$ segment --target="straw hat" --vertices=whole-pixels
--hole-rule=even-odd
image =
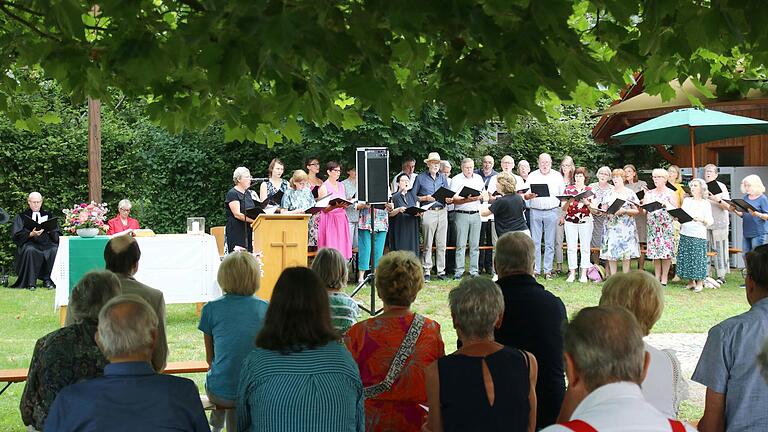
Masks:
[[[431,161],[441,162],[441,158],[439,154],[440,153],[435,152],[430,152],[428,156],[424,161],[424,163],[428,163]]]

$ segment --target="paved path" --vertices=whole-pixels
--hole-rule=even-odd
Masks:
[[[659,349],[673,349],[676,353],[677,358],[679,359],[684,376],[688,379],[689,389],[689,393],[688,402],[699,407],[703,408],[704,404],[706,387],[689,380],[695,368],[702,351],[707,335],[706,333],[679,333],[651,334],[645,339],[647,343]]]

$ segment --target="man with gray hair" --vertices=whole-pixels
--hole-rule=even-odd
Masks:
[[[634,316],[624,308],[612,306],[583,308],[564,329],[564,354],[569,387],[563,409],[562,417],[569,417],[568,421],[545,428],[545,432],[590,431],[644,431],[673,432],[696,431],[693,427],[665,416],[644,399],[640,386],[648,367],[650,356],[645,350],[642,331]],[[577,406],[572,413],[569,407]]]
[[[455,261],[455,272],[454,279],[459,279],[463,276],[466,264],[465,260],[467,245],[469,250],[469,272],[471,276],[479,276],[479,245],[481,224],[480,209],[480,201],[482,197],[487,197],[487,191],[484,191],[484,183],[480,175],[474,173],[474,161],[468,157],[461,161],[461,173],[454,176],[449,187],[455,194],[453,198],[455,221],[457,235]],[[465,186],[478,191],[483,191],[482,195],[470,196],[463,196],[459,195]]]
[[[710,202],[713,219],[713,223],[707,227],[708,249],[716,252],[715,256],[711,257],[711,263],[715,270],[718,283],[725,283],[725,276],[730,271],[729,252],[729,230],[730,214],[729,210],[730,206],[723,200],[730,200],[730,195],[725,184],[717,180],[718,174],[718,169],[716,165],[712,164],[707,164],[704,168],[704,176],[707,183],[707,188],[710,192],[708,198]]]
[[[43,197],[39,192],[33,192],[28,195],[28,208],[15,217],[11,230],[11,237],[17,247],[14,268],[18,277],[12,287],[17,288],[23,288],[34,290],[38,279],[42,280],[45,287],[51,289],[55,288],[51,275],[54,261],[56,256],[61,233],[53,214],[42,209]],[[40,225],[45,223],[45,227]]]
[[[64,388],[77,382],[102,375],[104,368],[108,362],[97,346],[94,338],[96,331],[99,311],[108,300],[120,294],[120,281],[111,271],[93,271],[84,275],[72,289],[69,302],[69,314],[74,317],[73,324],[56,330],[39,339],[35,346],[20,404],[20,410],[23,423],[37,430],[42,430],[51,405],[59,392]]]
[[[746,268],[743,273],[746,287],[745,293],[747,301],[751,307],[748,311],[719,323],[710,329],[703,350],[691,379],[707,387],[704,414],[699,423],[699,430],[705,432],[726,430],[731,431],[768,431],[768,383],[761,378],[759,368],[756,364],[762,342],[768,339],[768,245],[761,245],[745,255]]]
[[[150,362],[157,337],[157,317],[151,306],[144,300],[134,295],[121,295],[110,300],[100,311],[96,341],[110,363],[104,369],[104,376],[72,385],[61,391],[54,402],[45,425],[45,430],[64,432],[68,431],[91,430],[127,431],[170,429],[189,431],[210,431],[196,385],[189,379],[155,373]]]
[[[567,320],[566,310],[562,301],[536,281],[533,276],[534,266],[534,247],[533,240],[523,232],[509,232],[499,237],[495,246],[494,265],[499,278],[497,283],[501,288],[504,298],[504,311],[502,323],[495,333],[496,341],[505,345],[531,352],[538,360],[539,374],[536,387],[537,401],[537,427],[544,427],[556,421],[565,392],[565,379],[562,352],[562,326]]]
[[[562,175],[557,171],[552,169],[552,158],[548,153],[543,153],[539,156],[538,163],[539,169],[531,172],[527,180],[529,185],[548,185],[549,197],[535,197],[530,200],[530,230],[535,246],[535,275],[543,274],[547,280],[553,279],[552,271],[555,252],[556,233],[560,215],[560,202],[557,196],[563,194],[565,187],[565,182]],[[544,252],[543,261],[541,255],[542,238],[543,236]]]

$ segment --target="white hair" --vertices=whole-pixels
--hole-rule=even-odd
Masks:
[[[118,205],[118,209],[128,209],[132,208],[132,204],[130,200],[127,199],[123,199],[119,201]]]
[[[250,174],[250,171],[245,167],[238,167],[234,170],[233,175],[233,181],[236,186],[245,174]]]
[[[701,192],[701,197],[704,199],[708,199],[709,195],[709,193],[708,188],[706,183],[703,179],[699,178],[695,178],[691,180],[690,180],[688,184],[689,188],[695,183],[699,185]]]
[[[125,294],[113,298],[104,305],[99,314],[98,333],[99,345],[104,355],[109,359],[139,354],[150,356],[153,348],[153,338],[158,326],[158,317],[150,305],[143,299],[135,295]]]
[[[762,181],[759,176],[753,174],[749,175],[742,180],[742,182],[746,182],[750,186],[749,190],[745,190],[742,183],[741,191],[742,193],[755,194],[759,195],[764,193],[766,189]]]

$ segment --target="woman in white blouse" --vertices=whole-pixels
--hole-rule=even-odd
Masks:
[[[661,316],[664,308],[664,294],[663,289],[659,281],[649,273],[641,270],[634,270],[628,273],[621,273],[611,276],[604,284],[599,304],[604,305],[624,307],[634,315],[645,335],[649,334],[651,329]],[[646,375],[641,385],[643,395],[647,401],[669,418],[677,418],[680,403],[688,396],[688,386],[681,372],[680,364],[673,351],[668,349],[660,350],[645,342],[645,349],[650,355],[650,361]]]
[[[703,291],[703,282],[707,275],[707,227],[714,223],[710,204],[707,198],[708,190],[705,181],[696,177],[688,183],[692,196],[684,199],[682,209],[694,219],[682,224],[680,231],[680,241],[678,249],[676,273],[680,278],[689,280],[687,287],[697,293]]]

